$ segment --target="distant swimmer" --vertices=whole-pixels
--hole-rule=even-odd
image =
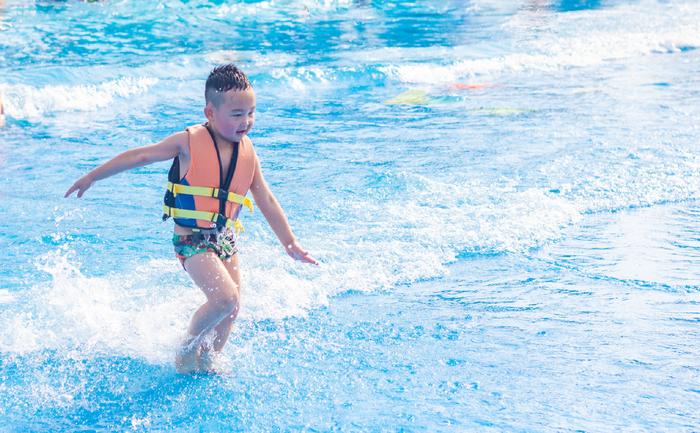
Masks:
[[[242,208],[253,209],[253,201],[245,195],[250,191],[256,203],[288,255],[301,262],[318,265],[317,261],[300,245],[290,227],[285,213],[264,179],[260,163],[248,134],[254,124],[256,97],[247,76],[232,63],[214,68],[206,81],[204,114],[208,122],[191,126],[156,143],[132,149],[120,154],[81,177],[65,193],[66,198],[76,191],[79,198],[96,182],[126,170],[165,160],[172,160],[164,198],[163,221],[172,217],[175,223],[172,239],[175,254],[182,266],[208,300],[196,310],[189,324],[188,334],[175,355],[175,367],[179,373],[215,372],[214,357],[222,351],[239,311],[241,276],[237,252],[237,235],[242,229],[238,216]],[[298,197],[302,206],[309,197]]]

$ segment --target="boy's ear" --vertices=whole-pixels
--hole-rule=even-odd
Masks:
[[[206,104],[203,111],[206,118],[210,121],[212,120],[213,116],[213,106],[210,102]]]

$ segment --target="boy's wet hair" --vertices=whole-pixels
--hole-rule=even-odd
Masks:
[[[223,94],[228,91],[233,89],[238,91],[247,89],[252,87],[245,73],[232,64],[227,64],[216,67],[212,70],[207,79],[205,87],[205,99],[206,103],[211,102],[216,108],[223,102]]]

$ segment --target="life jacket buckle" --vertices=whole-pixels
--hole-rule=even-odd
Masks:
[[[227,222],[227,218],[224,215],[218,214],[215,222],[217,227],[220,228],[225,227]]]
[[[228,191],[224,189],[218,189],[218,195],[214,198],[219,198],[217,199],[221,201],[225,201],[228,199],[229,191]]]

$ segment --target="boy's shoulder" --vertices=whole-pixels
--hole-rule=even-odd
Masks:
[[[187,131],[188,130],[183,130],[174,133],[167,137],[166,137],[164,141],[167,140],[171,142],[176,143],[183,146],[187,146],[187,145],[189,141],[189,135]]]
[[[187,156],[189,153],[189,139],[187,131],[183,130],[174,133],[166,137],[160,141],[157,145],[160,147],[170,149],[169,152],[177,152],[181,156]]]

